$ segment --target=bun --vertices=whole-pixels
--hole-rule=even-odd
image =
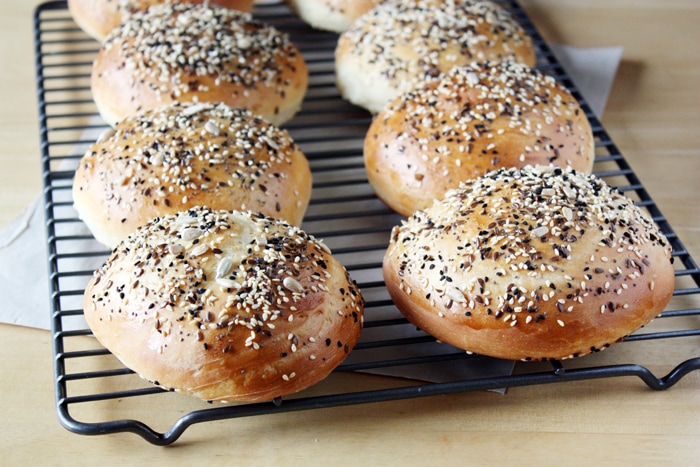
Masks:
[[[595,159],[594,139],[589,122],[574,97],[561,85],[553,79],[528,66],[511,62],[476,64],[454,68],[446,75],[429,81],[398,97],[373,119],[364,143],[364,158],[369,181],[380,198],[396,211],[407,216],[419,209],[424,209],[460,183],[501,167],[516,167],[551,164],[590,173]]]
[[[143,377],[166,389],[172,389],[209,401],[256,401],[267,400],[302,390],[326,377],[348,354],[357,342],[362,325],[363,301],[359,290],[346,271],[322,242],[281,221],[255,214],[194,208],[177,214],[155,219],[139,229],[116,248],[103,267],[96,271],[85,292],[84,305],[86,319],[96,338],[128,367]]]
[[[132,14],[146,10],[151,6],[166,3],[183,3],[176,0],[68,0],[68,8],[75,21],[82,30],[97,40],[102,42],[109,32],[124,22]],[[211,4],[247,12],[252,11],[253,0],[208,0]],[[187,0],[188,3],[203,4],[206,0]]]
[[[172,102],[222,102],[232,107],[245,107],[276,125],[282,125],[299,110],[308,85],[308,71],[302,56],[286,35],[253,19],[251,15],[228,9],[181,3],[157,5],[142,13],[136,13],[121,26],[111,32],[102,45],[93,66],[91,83],[94,100],[100,113],[108,123],[113,124],[140,111],[161,107]]]
[[[304,21],[313,27],[318,29],[341,33],[348,29],[355,20],[381,2],[383,0],[287,0],[287,2],[295,13]]]
[[[647,215],[624,196],[593,176],[585,176],[569,169],[549,167],[527,167],[522,169],[502,169],[465,183],[424,211],[419,211],[401,226],[393,230],[383,266],[386,285],[396,305],[412,323],[442,341],[478,354],[512,360],[538,360],[571,358],[602,350],[646,324],[659,314],[670,300],[674,289],[674,272],[669,244]]]
[[[336,77],[338,88],[345,99],[372,112],[378,112],[391,100],[424,80],[448,71],[455,66],[465,65],[477,61],[499,61],[508,58],[531,66],[535,65],[535,55],[531,38],[506,10],[489,1],[461,0],[386,0],[356,21],[351,28],[340,36],[335,53]]]
[[[145,112],[123,120],[91,146],[80,162],[73,184],[74,207],[100,243],[113,247],[139,226],[156,217],[201,205],[217,209],[255,210],[270,216],[282,218],[295,225],[301,224],[311,193],[312,177],[308,162],[287,132],[277,128],[246,110],[229,108],[223,105],[177,103],[164,108]]]

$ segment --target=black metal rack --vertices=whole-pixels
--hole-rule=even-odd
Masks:
[[[513,1],[502,2],[535,39],[539,68],[567,86],[580,101],[592,125],[596,141],[596,173],[647,209],[672,243],[676,269],[676,290],[671,304],[656,321],[606,352],[613,359],[602,360],[594,356],[544,365],[531,363],[519,365],[516,374],[504,363],[454,350],[415,330],[394,309],[381,279],[381,261],[391,227],[402,219],[377,200],[367,182],[362,159],[362,143],[371,115],[343,101],[335,88],[332,62],[337,35],[313,30],[291,15],[285,5],[256,6],[255,16],[289,33],[304,55],[310,68],[310,88],[301,113],[285,126],[310,160],[314,177],[312,199],[303,228],[324,240],[357,280],[367,300],[365,333],[348,361],[339,367],[330,378],[342,372],[361,371],[390,373],[405,368],[481,367],[475,377],[443,376],[440,382],[418,382],[392,377],[389,387],[330,390],[325,387],[264,403],[212,406],[193,402],[144,383],[96,342],[82,320],[82,291],[93,271],[109,253],[92,239],[72,208],[71,185],[75,166],[83,151],[107,125],[99,118],[90,93],[90,66],[99,45],[77,28],[66,9],[65,1],[52,1],[39,6],[35,13],[36,67],[48,253],[57,412],[61,423],[69,430],[88,435],[122,432],[134,432],[153,444],[172,444],[191,424],[224,419],[461,392],[611,377],[637,376],[652,389],[668,389],[690,372],[700,369],[700,354],[665,359],[670,372],[659,378],[646,367],[643,349],[630,358],[624,346],[653,346],[652,341],[700,337],[700,310],[686,297],[700,295],[700,271],[638,179],[521,8]],[[173,397],[173,424],[163,433],[153,428],[136,406],[134,418],[115,403],[149,397]],[[81,408],[90,404],[105,404],[104,420],[79,421]],[[418,353],[404,350],[422,347]]]

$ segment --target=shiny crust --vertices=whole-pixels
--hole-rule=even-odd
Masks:
[[[209,401],[262,401],[300,391],[323,379],[347,356],[358,340],[362,325],[363,301],[360,292],[345,270],[322,243],[298,229],[280,221],[253,214],[195,208],[177,215],[160,218],[141,228],[116,248],[103,267],[96,271],[85,292],[84,305],[86,319],[96,338],[128,367],[155,384]]]
[[[453,67],[474,62],[499,61],[508,58],[534,67],[536,58],[531,38],[506,10],[492,2],[468,0],[386,0],[353,23],[352,27],[340,36],[335,53],[336,82],[345,99],[372,112],[378,112],[392,99],[427,79],[449,71]]]
[[[146,10],[149,6],[165,3],[165,0],[68,0],[68,8],[78,26],[89,35],[99,41],[104,40],[108,33],[125,21],[133,13]],[[253,0],[208,0],[210,4],[232,9],[248,12],[252,10]],[[203,4],[205,0],[187,0],[188,3]],[[173,3],[182,3],[182,1],[168,0]]]
[[[398,212],[407,216],[419,209],[424,209],[460,183],[501,167],[517,167],[552,164],[590,174],[595,158],[594,138],[588,119],[573,96],[555,80],[528,66],[510,62],[458,66],[442,77],[431,80],[398,97],[376,116],[368,131],[364,145],[364,159],[370,184],[381,199]]]
[[[139,226],[156,217],[200,205],[218,209],[250,210],[286,220],[300,226],[311,195],[312,177],[307,159],[286,131],[277,128],[246,110],[208,104],[176,104],[164,108],[146,112],[122,121],[93,144],[81,160],[73,184],[74,207],[100,243],[113,247]]]
[[[172,102],[203,102],[224,103],[232,107],[247,108],[278,126],[287,121],[300,109],[308,84],[308,70],[302,56],[286,35],[253,19],[251,15],[224,8],[182,4],[172,5],[153,6],[147,12],[134,14],[126,23],[110,33],[103,43],[93,65],[91,81],[92,93],[99,112],[107,122],[113,125],[120,120],[139,111],[161,107]]]
[[[563,169],[547,167],[492,171],[483,178],[466,183],[424,211],[419,211],[400,227],[394,229],[383,267],[386,285],[396,305],[412,323],[440,340],[475,353],[513,360],[566,359],[602,350],[648,323],[665,308],[674,291],[674,272],[669,244],[647,215],[626,198],[597,179]]]
[[[355,20],[381,2],[383,0],[286,0],[286,2],[299,17],[313,27],[318,29],[341,33],[348,29]]]

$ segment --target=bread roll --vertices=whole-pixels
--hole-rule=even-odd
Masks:
[[[85,317],[96,338],[128,367],[144,378],[166,389],[172,389],[209,401],[256,401],[267,400],[302,390],[326,377],[352,350],[359,337],[363,316],[363,301],[357,286],[323,243],[282,221],[254,214],[193,208],[178,214],[161,217],[140,228],[116,248],[103,267],[97,270],[86,289],[84,299]]]
[[[506,10],[489,1],[467,0],[386,0],[356,21],[339,39],[335,54],[335,69],[338,88],[345,99],[372,112],[378,112],[392,99],[427,79],[448,71],[453,67],[474,62],[499,61],[508,58],[531,66],[535,65],[535,54],[531,38]]]
[[[94,99],[100,113],[107,122],[112,124],[140,111],[161,107],[172,102],[222,102],[232,107],[246,108],[277,125],[284,123],[299,110],[308,85],[308,71],[302,56],[286,35],[253,19],[249,14],[219,7],[182,4],[153,6],[145,12],[132,15],[123,25],[112,31],[104,41],[93,65],[91,84]]]
[[[513,360],[566,359],[605,349],[649,322],[663,310],[673,294],[674,278],[670,247],[663,235],[646,214],[630,200],[598,179],[571,170],[551,167],[501,169],[465,183],[425,210],[416,212],[407,222],[393,230],[383,266],[386,285],[396,305],[412,323],[442,341],[478,354]]]
[[[285,0],[297,15],[308,24],[317,29],[341,33],[348,29],[353,22],[360,16],[381,2],[383,0]]]
[[[364,157],[369,182],[380,198],[396,211],[406,216],[431,205],[433,200],[444,196],[445,192],[462,182],[501,167],[522,167],[526,165],[551,164],[590,173],[595,159],[594,139],[589,122],[576,100],[566,89],[552,78],[528,66],[511,62],[476,64],[454,68],[447,74],[427,82],[393,100],[373,121],[365,138]]]
[[[80,162],[73,183],[74,206],[97,240],[111,248],[139,226],[156,217],[201,205],[217,209],[253,210],[274,217],[282,218],[295,225],[301,224],[311,193],[312,177],[307,160],[287,132],[279,129],[248,111],[209,104],[176,104],[160,109],[148,111],[123,120],[91,146]]]
[[[111,30],[123,23],[131,14],[145,10],[150,6],[168,2],[173,3],[183,3],[183,0],[68,0],[68,8],[78,26],[89,35],[99,41],[103,40]],[[247,12],[251,11],[253,4],[253,0],[187,0],[187,3],[203,3],[207,1],[211,4]]]

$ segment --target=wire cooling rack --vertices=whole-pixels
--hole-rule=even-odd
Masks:
[[[371,118],[369,114],[341,100],[334,84],[333,54],[337,35],[311,30],[281,5],[256,6],[255,16],[289,33],[306,58],[310,71],[310,88],[301,113],[285,126],[310,160],[314,178],[312,199],[303,228],[326,241],[358,282],[367,301],[365,330],[361,341],[348,360],[327,379],[331,380],[346,372],[368,372],[404,376],[384,378],[378,388],[364,381],[356,387],[323,383],[297,395],[264,403],[220,405],[214,406],[156,388],[141,380],[97,343],[82,319],[82,293],[93,271],[109,253],[95,242],[72,208],[71,187],[75,166],[87,147],[107,127],[98,115],[89,90],[91,64],[99,45],[76,27],[62,0],[39,5],[35,13],[36,68],[48,251],[57,412],[61,423],[71,431],[88,435],[133,431],[151,443],[163,445],[176,441],[191,424],[223,419],[471,391],[611,377],[637,376],[652,389],[667,389],[690,372],[700,369],[700,355],[669,355],[662,359],[669,373],[659,378],[648,369],[648,356],[655,353],[655,342],[667,339],[696,339],[700,334],[700,311],[693,296],[700,294],[700,271],[662,214],[521,8],[514,2],[503,2],[535,40],[539,68],[562,82],[579,99],[593,127],[596,143],[595,173],[636,201],[652,215],[672,244],[676,270],[676,290],[670,305],[655,322],[603,353],[564,362],[520,363],[514,373],[512,363],[470,355],[439,343],[412,327],[394,308],[382,281],[381,262],[391,228],[402,220],[376,198],[368,184],[362,161],[362,142]],[[154,428],[153,415],[147,408],[153,399],[169,397],[172,424],[161,431]]]

